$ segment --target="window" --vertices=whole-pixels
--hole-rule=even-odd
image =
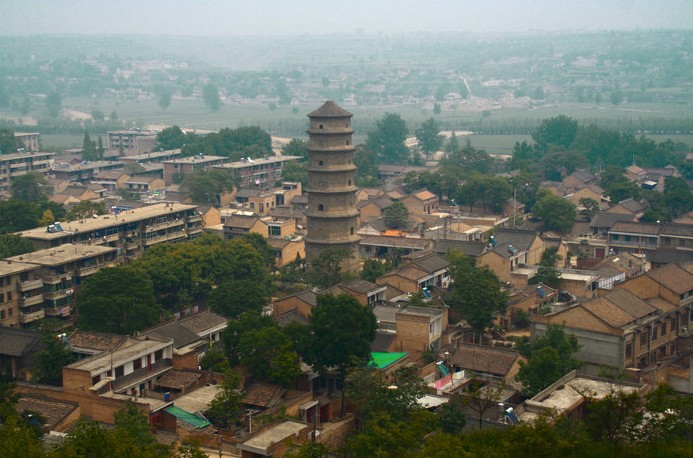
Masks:
[[[323,129],[323,124],[319,124],[319,129]]]
[[[624,241],[629,242],[631,241],[631,236],[629,235],[625,235],[624,237]]]
[[[350,235],[354,235],[354,229],[352,226],[350,229]]]
[[[647,334],[646,332],[642,332],[640,335],[640,345],[641,347],[645,347],[647,344]]]
[[[116,378],[121,377],[124,375],[124,365],[123,367],[122,365],[115,368],[115,376]]]
[[[275,225],[271,225],[269,226],[268,227],[268,235],[271,236],[280,236],[281,234],[281,230],[280,226]]]
[[[657,325],[653,325],[652,328],[652,339],[653,341],[657,340],[658,334],[658,329]]]
[[[675,332],[677,328],[678,316],[677,318],[676,316],[671,319],[671,329],[670,327],[671,332]]]
[[[141,358],[139,358],[133,361],[133,369],[136,370],[141,369],[142,367],[142,363]]]
[[[318,163],[319,166],[323,166],[323,162],[321,159]]]
[[[661,331],[660,331],[662,336],[664,337],[666,335],[667,327],[665,322],[664,321],[661,325]]]
[[[625,348],[625,356],[628,360],[628,358],[632,358],[632,343],[628,343]]]
[[[318,207],[318,211],[324,211],[324,207],[323,204],[319,204]]]

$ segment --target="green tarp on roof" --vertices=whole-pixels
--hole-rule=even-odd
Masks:
[[[380,369],[384,369],[386,368],[395,362],[408,355],[408,353],[404,352],[371,352],[371,360],[369,364],[373,367]]]
[[[170,406],[164,410],[179,419],[188,423],[198,428],[203,428],[210,425],[211,423],[204,419],[198,417],[193,414],[186,411],[175,406]]]

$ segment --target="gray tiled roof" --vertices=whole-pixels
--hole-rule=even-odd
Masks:
[[[0,355],[5,355],[15,357],[22,357],[28,354],[31,350],[37,346],[41,339],[41,333],[38,331],[26,329],[21,329],[6,327],[2,327],[0,334]]]

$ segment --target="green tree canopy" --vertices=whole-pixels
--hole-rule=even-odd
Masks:
[[[436,121],[432,118],[431,118],[423,123],[420,128],[416,130],[416,135],[421,151],[427,155],[434,153],[440,149],[443,141],[443,137],[440,133],[440,130]]]
[[[221,100],[219,94],[219,90],[217,86],[213,83],[209,83],[203,87],[203,93],[202,97],[205,104],[210,110],[214,112],[219,111],[221,104]]]
[[[10,234],[4,234],[0,233],[0,259],[4,259],[10,257],[34,251],[33,245],[31,241],[18,235]]]
[[[379,158],[385,163],[406,164],[409,157],[409,151],[405,144],[406,137],[409,132],[404,121],[398,114],[392,113],[386,113],[382,118],[377,121],[375,130],[368,133],[366,143],[366,147],[370,150],[376,153]]]
[[[213,312],[223,315],[228,318],[236,318],[246,311],[255,311],[260,312],[265,305],[269,302],[269,295],[266,285],[257,283],[250,280],[232,280],[223,283],[211,291],[208,298],[208,303]]]
[[[49,116],[55,118],[59,116],[62,109],[62,96],[57,90],[53,90],[47,93],[44,103]]]
[[[158,322],[162,309],[155,301],[152,281],[143,269],[130,266],[121,266],[111,268],[103,268],[88,278],[80,288],[79,315],[78,323],[81,329],[128,335],[151,326]]]
[[[343,272],[342,264],[355,256],[350,249],[341,247],[331,247],[322,251],[319,256],[312,260],[312,264],[309,269],[306,276],[306,281],[310,284],[322,289],[327,288],[343,281],[349,276]]]
[[[538,149],[545,152],[551,145],[566,149],[570,147],[576,137],[578,129],[578,123],[573,119],[564,115],[559,116],[544,120],[532,135]]]
[[[19,138],[15,136],[13,131],[8,129],[0,129],[0,154],[12,154],[23,148],[23,144]]]
[[[204,170],[196,171],[192,174],[187,176],[180,187],[191,197],[194,202],[199,203],[215,205],[219,205],[219,196],[234,189],[234,176],[226,170],[218,169],[212,169],[210,170]]]
[[[370,356],[371,344],[375,337],[377,325],[375,316],[370,308],[362,306],[354,297],[343,294],[338,296],[326,295],[318,295],[317,304],[309,318],[310,334],[310,341],[308,347],[301,352],[305,360],[319,370],[324,372],[331,368],[337,369],[343,384],[346,380],[346,373],[349,368],[366,363]],[[344,388],[341,395],[344,401]],[[342,402],[342,414],[344,407],[344,402]]]
[[[174,125],[166,128],[157,133],[156,144],[156,149],[170,150],[182,148],[186,142],[188,137],[179,127]]]
[[[406,227],[409,216],[409,209],[400,201],[395,201],[383,211],[384,221],[386,226],[391,229],[401,229]]]
[[[293,138],[291,141],[282,147],[282,155],[287,156],[299,156],[305,158],[307,157],[307,151],[308,143],[302,139]]]
[[[517,347],[520,354],[527,358],[527,362],[520,362],[520,369],[516,379],[523,385],[523,393],[530,398],[570,371],[576,369],[580,366],[579,362],[573,358],[573,354],[580,348],[576,337],[566,334],[563,327],[549,324],[545,333],[532,341],[524,340]]]
[[[566,233],[572,228],[575,222],[575,205],[568,200],[557,196],[546,189],[541,189],[537,194],[537,199],[531,213],[542,220],[545,230],[554,230],[561,233]]]
[[[447,303],[461,315],[472,327],[476,333],[482,334],[499,314],[504,313],[507,307],[508,297],[506,293],[500,289],[500,283],[495,274],[487,268],[476,268],[467,257],[457,254],[451,254],[447,256],[451,263],[451,274],[453,281],[453,286]]]
[[[107,213],[107,211],[104,203],[95,201],[88,200],[84,200],[75,206],[69,211],[67,215],[68,219],[73,220],[77,220],[82,219],[91,218],[95,215],[103,215]]]
[[[29,202],[43,202],[47,200],[50,192],[50,186],[45,176],[42,174],[34,172],[33,172],[13,178],[11,186],[12,198]]]

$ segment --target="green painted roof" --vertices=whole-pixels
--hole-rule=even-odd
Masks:
[[[203,428],[210,425],[210,422],[175,406],[171,406],[167,408],[166,407],[165,411],[186,422],[198,428]]]
[[[371,352],[371,358],[370,365],[379,369],[384,369],[392,364],[408,355],[408,353],[404,352]]]

